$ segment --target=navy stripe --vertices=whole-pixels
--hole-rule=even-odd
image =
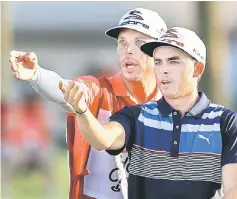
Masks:
[[[139,121],[137,121],[136,130],[135,144],[139,146],[142,146],[151,150],[161,151],[165,151],[170,152],[170,144],[172,140],[172,131],[159,130],[151,127],[145,127],[143,123]]]
[[[184,117],[182,120],[182,124],[193,124],[197,125],[201,124],[208,125],[215,123],[219,123],[220,121],[220,116],[218,116],[214,118],[208,118],[199,120],[192,117]],[[155,120],[168,122],[168,123],[172,124],[173,122],[172,117],[170,116],[166,117],[162,117],[159,113],[159,115],[154,115],[143,110],[142,111],[141,113],[144,118]]]
[[[208,132],[208,131],[203,132],[199,131],[197,132],[182,132],[180,139],[179,152],[182,153],[188,152],[193,153],[212,153],[221,154],[221,150],[222,142],[221,135],[220,131],[212,131]],[[141,121],[137,121],[136,125],[136,129],[135,144],[142,147],[152,150],[159,151],[163,151],[170,152],[170,145],[172,141],[172,136],[173,132],[162,129],[156,129],[151,127],[145,126]]]

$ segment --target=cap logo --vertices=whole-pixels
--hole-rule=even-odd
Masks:
[[[179,38],[177,34],[178,32],[178,31],[174,29],[170,29],[166,31],[164,35],[161,36],[160,41],[170,44],[172,43],[180,47],[184,47],[184,43],[183,43],[179,41],[176,40]]]
[[[202,57],[201,54],[199,53],[200,52],[195,49],[193,49],[193,53],[198,56],[201,60],[205,60],[204,59],[203,55]]]
[[[118,25],[123,26],[128,24],[133,25],[140,25],[144,28],[149,29],[149,26],[143,23],[136,21],[132,21],[128,20],[130,21],[126,21]]]
[[[140,15],[142,14],[141,11],[133,10],[129,12],[129,15],[131,15],[123,19],[125,20],[130,19],[143,20],[143,19]]]
[[[165,38],[160,40],[162,42],[164,42],[169,44],[173,44],[172,43],[178,46],[183,48],[184,47],[184,43],[174,40]]]
[[[170,29],[166,31],[164,35],[161,36],[161,38],[168,37],[174,38],[178,38],[178,35],[175,33],[178,33],[178,31],[174,29]]]

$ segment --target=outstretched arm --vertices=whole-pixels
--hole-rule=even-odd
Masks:
[[[125,131],[122,125],[116,122],[109,122],[103,125],[94,117],[88,108],[85,100],[85,96],[83,91],[80,86],[78,86],[75,81],[71,81],[68,86],[62,86],[61,88],[64,95],[65,99],[73,108],[77,114],[77,118],[81,129],[83,134],[91,146],[98,150],[110,149],[113,150],[119,149],[123,147],[125,142]]]
[[[38,92],[41,96],[47,99],[58,104],[64,111],[69,112],[73,112],[71,105],[65,100],[62,93],[58,87],[60,82],[67,85],[70,80],[67,80],[60,77],[56,72],[48,70],[41,68],[38,64],[38,60],[36,54],[32,52],[29,53],[20,51],[12,51],[10,54],[10,63],[13,74],[17,79],[28,81],[37,93]],[[96,96],[99,94],[100,86],[97,79],[93,77],[78,77],[76,84],[83,90],[86,95],[88,105],[92,104]]]

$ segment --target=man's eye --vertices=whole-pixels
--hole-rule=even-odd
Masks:
[[[137,42],[137,46],[139,46],[139,47],[144,44],[146,43],[146,42],[142,40],[138,40]]]
[[[173,61],[169,62],[173,65],[174,64],[179,64],[179,62],[175,61]]]
[[[157,66],[159,66],[163,63],[160,61],[156,61],[155,64]]]
[[[119,43],[123,45],[127,43],[126,42],[125,40],[119,40]]]

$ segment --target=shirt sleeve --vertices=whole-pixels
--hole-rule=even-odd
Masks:
[[[74,112],[73,108],[72,107],[64,98],[64,96],[58,86],[60,80],[62,80],[65,85],[68,85],[71,80],[64,79],[59,76],[56,72],[45,69],[39,66],[38,67],[34,76],[33,79],[28,81],[34,90],[46,99],[56,103],[65,111],[68,112]],[[100,85],[99,81],[96,77],[90,76],[82,76],[78,77],[73,79],[73,80],[78,82],[84,91],[86,96],[88,106],[92,105],[94,101],[98,98],[99,98],[100,90]]]
[[[28,81],[34,90],[46,99],[59,105],[61,109],[62,109],[67,112],[74,112],[72,107],[71,106],[64,98],[64,96],[58,86],[60,80],[62,80],[65,85],[67,85],[68,84],[70,80],[62,79],[56,72],[45,69],[38,66],[35,74],[33,78],[33,79]]]
[[[222,113],[221,118],[220,124],[222,136],[222,166],[232,163],[237,163],[237,113],[228,109],[224,109],[226,110]]]
[[[128,152],[130,150],[133,143],[135,132],[136,126],[136,122],[141,110],[141,107],[139,106],[127,106],[117,112],[109,118],[110,123],[112,121],[117,122],[122,125],[125,131],[125,143],[123,147],[117,150],[107,150],[107,154],[108,153],[111,155],[117,155],[122,152],[125,148],[125,146]]]

